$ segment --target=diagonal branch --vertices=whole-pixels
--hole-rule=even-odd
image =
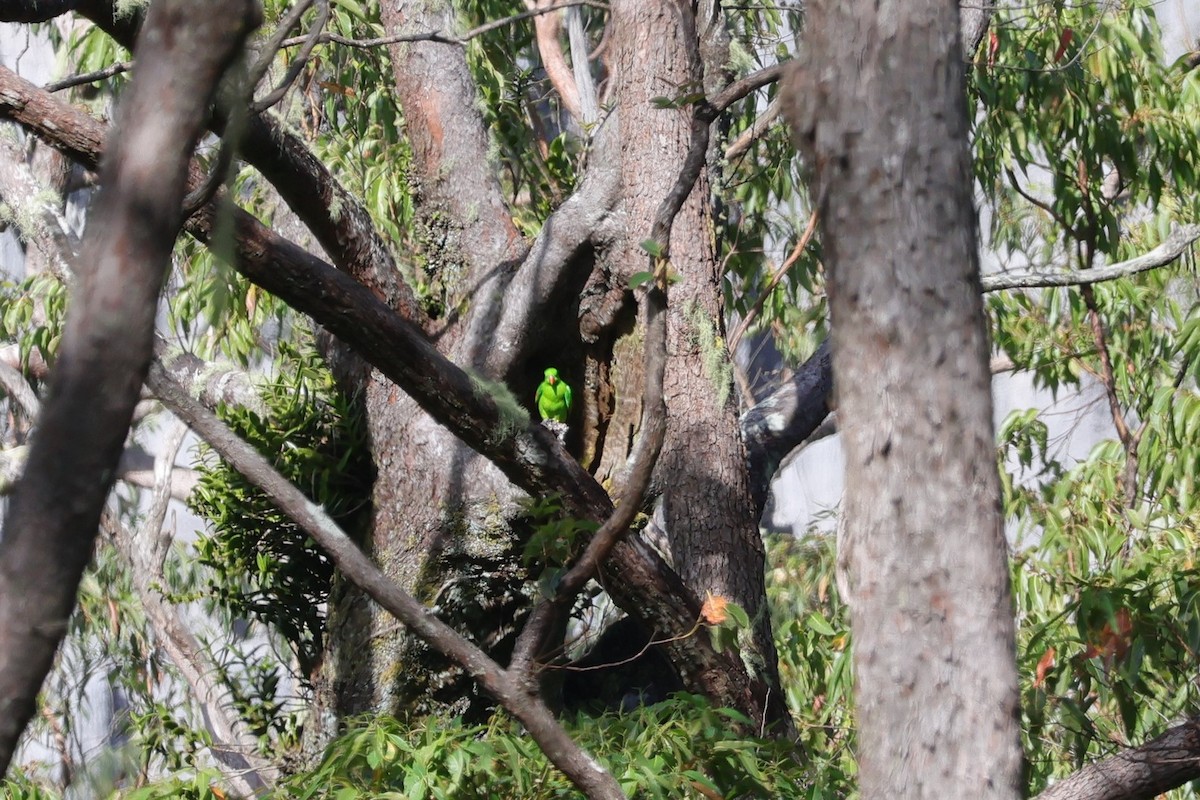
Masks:
[[[761,402],[745,412],[739,421],[746,445],[751,490],[756,510],[760,515],[765,505],[771,480],[786,456],[808,439],[830,412],[833,393],[833,375],[830,342],[826,338],[812,356],[781,386]]]
[[[557,92],[564,107],[573,119],[582,124],[583,120],[582,106],[579,92],[573,72],[567,62],[560,43],[562,27],[562,17],[557,13],[537,15],[534,19],[536,38],[536,44],[547,76],[551,84]],[[528,11],[539,11],[553,4],[548,0],[525,0],[525,5]]]
[[[666,295],[662,288],[653,285],[646,295],[645,385],[641,433],[630,459],[631,466],[616,508],[592,537],[580,557],[561,578],[554,596],[535,607],[517,639],[510,669],[533,685],[540,657],[544,655],[552,633],[560,628],[576,598],[587,582],[596,576],[602,564],[620,539],[625,536],[641,507],[665,438],[666,428],[666,408],[664,398],[664,381],[666,362]]]
[[[765,503],[769,483],[784,457],[808,438],[829,411],[833,387],[832,367],[827,343],[823,343],[814,356],[768,398],[746,412],[742,418],[742,431],[748,447],[752,490],[759,508]],[[1175,229],[1161,244],[1143,255],[1115,264],[1086,270],[1051,273],[1039,272],[1009,273],[984,276],[982,282],[984,292],[1026,288],[1064,287],[1110,281],[1169,265],[1178,259],[1200,236],[1200,225],[1186,225]]]
[[[1130,748],[1101,761],[1087,765],[1077,772],[1057,782],[1037,796],[1034,800],[1149,800],[1200,777],[1200,718],[1193,718],[1138,747]]]
[[[134,590],[158,642],[184,679],[203,712],[214,739],[209,749],[231,786],[245,797],[253,797],[277,778],[277,770],[257,753],[257,739],[232,706],[230,692],[214,678],[218,673],[216,666],[181,617],[179,610],[164,600],[153,585],[162,577],[160,572],[153,574],[145,572],[139,538],[106,510],[100,525],[130,567]]]
[[[1200,225],[1193,224],[1175,228],[1162,243],[1147,253],[1119,263],[1084,270],[1053,272],[1018,272],[987,275],[982,278],[983,290],[987,292],[1012,289],[1080,286],[1113,280],[1168,265],[1178,259],[1200,236]]]
[[[521,682],[512,677],[478,647],[444,623],[386,576],[321,509],[274,469],[265,458],[237,436],[214,415],[189,397],[156,362],[149,371],[148,386],[174,414],[183,420],[221,456],[268,496],[322,547],[345,576],[436,650],[459,664],[526,727],[546,755],[588,798],[625,798],[611,774],[577,746],[539,697],[526,693]]]
[[[66,627],[83,571],[90,558],[100,515],[131,420],[152,347],[156,302],[180,223],[180,208],[192,146],[200,131],[207,101],[250,29],[260,21],[257,5],[247,0],[228,0],[199,7],[185,0],[159,0],[149,12],[138,52],[146,68],[118,108],[118,135],[102,169],[103,181],[79,261],[79,278],[26,470],[10,502],[0,546],[0,773],[6,771],[22,731],[35,710],[35,700]]]
[[[410,289],[403,281],[394,259],[362,203],[342,185],[299,137],[289,131],[270,114],[249,114],[238,141],[239,154],[257,169],[275,188],[291,209],[309,229],[336,266],[377,291],[397,311],[414,322],[423,323],[425,317]],[[89,0],[80,3],[82,13],[124,47],[132,47],[141,24],[142,14],[115,14],[113,0]],[[211,127],[218,132],[224,131],[234,111],[219,101]]]

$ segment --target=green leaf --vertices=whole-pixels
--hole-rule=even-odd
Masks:
[[[831,637],[837,634],[822,615],[814,612],[807,617],[807,626],[811,629],[822,635]]]
[[[647,282],[653,280],[653,273],[646,271],[636,273],[629,278],[629,289],[635,289]]]
[[[640,246],[646,253],[655,258],[662,258],[664,254],[664,249],[660,243],[653,239],[646,239],[640,242]]]

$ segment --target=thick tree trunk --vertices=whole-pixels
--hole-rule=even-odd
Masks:
[[[546,246],[545,264],[564,260],[563,277],[548,287],[529,282],[517,266],[528,245],[516,238],[487,157],[487,143],[461,49],[435,43],[402,44],[392,48],[397,87],[414,140],[414,171],[421,218],[429,233],[426,259],[445,281],[447,314],[432,323],[440,350],[491,379],[503,380],[527,407],[542,369],[553,364],[574,384],[592,419],[575,421],[590,436],[601,480],[617,476],[636,437],[640,413],[642,348],[628,279],[648,263],[639,243],[649,236],[649,222],[675,180],[688,148],[691,108],[656,108],[652,98],[680,93],[702,74],[698,36],[689,5],[665,0],[653,3],[624,3],[612,8],[609,65],[615,114],[595,131],[589,170],[578,191],[594,210],[564,208],[533,247]],[[458,443],[393,386],[371,379],[365,398],[378,471],[373,528],[367,535],[375,557],[388,573],[502,660],[526,599],[519,591],[525,576],[517,566],[518,493],[493,466]],[[677,566],[695,592],[727,595],[758,617],[757,635],[746,640],[746,659],[769,685],[777,685],[775,658],[763,605],[763,558],[721,337],[720,278],[708,208],[708,182],[702,179],[675,224],[674,264],[684,279],[672,289],[669,434],[659,479],[668,523],[677,533]],[[428,698],[462,702],[464,675],[398,634],[392,619],[351,590],[333,608],[330,633],[329,718],[368,710],[412,713]],[[384,19],[394,32],[455,28],[448,4],[384,3]],[[585,237],[560,254],[544,240],[578,225]],[[583,341],[590,341],[589,359],[603,377],[584,377]],[[542,314],[529,314],[530,297],[541,297]],[[609,213],[619,185],[620,205]]]
[[[839,419],[846,456],[845,523],[848,535],[861,783],[863,798],[1018,797],[1021,788],[1012,610],[994,445],[987,342],[982,308],[968,150],[965,93],[956,4],[951,0],[825,0],[811,4],[802,54],[786,86],[790,117],[814,176],[827,258]]]
[[[708,170],[704,171],[673,224],[670,263],[680,279],[670,287],[666,389],[669,427],[656,478],[674,566],[691,589],[701,598],[708,592],[727,597],[742,606],[755,621],[754,631],[742,641],[743,659],[770,687],[778,684],[776,655],[765,610],[764,551],[748,480],[746,454],[739,429],[729,356],[725,349],[720,265],[716,255]],[[692,107],[664,108],[654,98],[681,96],[707,84],[704,63],[714,63],[724,35],[719,19],[707,21],[702,41],[690,4],[671,0],[619,0],[611,5],[609,39],[612,94],[619,131],[622,186],[617,212],[626,225],[604,253],[590,285],[606,284],[611,299],[636,271],[646,269],[647,256],[639,244],[650,235],[650,221],[677,178],[690,144]],[[641,341],[637,330],[619,337],[613,351],[592,357],[614,378],[606,388],[615,400],[615,413],[604,427],[598,476],[604,478],[621,473],[640,411],[640,349],[627,343]],[[594,334],[596,319],[613,319],[611,330],[618,332],[628,314],[589,308],[584,315],[584,330]]]
[[[226,0],[209,13],[200,13],[186,1],[155,3],[136,53],[143,68],[118,109],[118,133],[101,169],[102,184],[76,266],[79,277],[24,474],[13,495],[0,541],[0,777],[7,770],[21,732],[34,713],[36,696],[66,630],[79,582],[91,556],[97,529],[152,351],[156,303],[179,228],[189,159],[210,97],[249,32],[261,21],[261,8],[249,0]]]
[[[514,619],[528,600],[519,592],[525,577],[513,552],[515,540],[510,526],[520,492],[494,467],[421,410],[415,401],[374,371],[363,386],[370,439],[378,473],[373,494],[374,519],[363,540],[385,573],[503,662]],[[506,207],[488,155],[488,139],[462,48],[427,42],[392,46],[396,83],[414,153],[412,187],[419,214],[427,276],[440,290],[431,324],[440,351],[466,367],[479,364],[488,351],[482,336],[469,337],[468,330],[487,330],[488,324],[471,321],[493,316],[506,276],[525,250]],[[473,691],[466,673],[396,626],[393,617],[351,586],[336,591],[330,615],[329,656],[320,694],[332,712],[326,722],[364,712],[410,714],[450,706],[455,713],[468,712]],[[396,0],[382,4],[383,19],[392,33],[456,29],[456,16],[449,3],[407,3]],[[345,376],[352,387],[362,374],[352,370]]]

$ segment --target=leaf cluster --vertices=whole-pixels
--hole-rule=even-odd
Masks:
[[[67,287],[59,278],[47,273],[36,273],[17,283],[6,281],[0,284],[0,340],[17,342],[22,365],[27,365],[31,354],[36,351],[48,364],[53,362],[61,337],[67,302]]]
[[[1194,220],[1199,206],[1195,190],[1200,147],[1195,134],[1196,113],[1200,103],[1200,75],[1163,62],[1160,32],[1151,1],[1129,0],[1120,4],[1046,4],[998,9],[988,53],[973,72],[972,90],[982,105],[973,132],[977,178],[998,203],[990,231],[996,244],[1021,252],[1040,240],[1048,254],[1064,254],[1086,268],[1097,255],[1117,257],[1123,241],[1124,221],[1134,209],[1168,210]],[[1028,198],[1037,194],[1042,197],[1035,205]]]
[[[210,522],[211,532],[200,536],[195,545],[197,560],[212,570],[208,588],[212,600],[238,614],[264,622],[281,633],[294,649],[303,675],[313,668],[321,651],[325,608],[333,572],[332,563],[298,526],[277,509],[271,499],[206,449],[202,456],[200,481],[190,500],[191,508]],[[327,369],[311,349],[300,350],[282,346],[283,374],[263,386],[262,396],[269,413],[264,418],[245,408],[222,408],[219,413],[237,433],[260,450],[289,479],[347,529],[354,531],[368,507],[373,471],[361,413],[355,403],[338,392]]]
[[[285,791],[288,798],[348,800],[359,797],[421,799],[517,797],[526,799],[578,797],[577,790],[548,762],[529,737],[513,722],[498,715],[486,726],[466,726],[458,721],[429,720],[411,729],[387,717],[368,720],[333,743],[316,770],[295,777]],[[744,737],[735,731],[753,724],[734,712],[710,708],[702,698],[680,694],[673,699],[626,714],[579,718],[568,727],[574,738],[608,766],[628,795],[647,798],[798,797],[807,781],[805,768],[791,759],[789,743]]]
[[[534,42],[532,24],[508,25],[478,36],[466,45],[467,60],[479,94],[480,107],[495,150],[494,163],[513,207],[514,220],[526,235],[535,235],[547,217],[575,188],[578,165],[584,154],[586,134],[569,126],[568,115],[551,89]],[[511,0],[463,0],[456,4],[467,26],[474,26],[526,11],[525,5]],[[596,31],[600,12],[585,6],[582,10],[585,30]]]

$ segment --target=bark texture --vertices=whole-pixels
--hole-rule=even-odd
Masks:
[[[185,0],[161,0],[150,13],[136,53],[141,69],[118,113],[118,134],[101,171],[102,183],[77,267],[78,282],[24,476],[13,495],[0,545],[0,774],[8,767],[18,738],[35,709],[35,698],[66,628],[78,584],[90,557],[100,517],[151,354],[156,302],[178,231],[189,157],[216,84],[262,12],[252,0],[229,0],[202,8]]]
[[[674,566],[694,594],[720,594],[743,606],[755,621],[755,630],[742,641],[742,658],[768,686],[778,686],[776,656],[765,611],[764,554],[746,469],[747,460],[731,390],[732,371],[724,340],[721,276],[711,212],[709,171],[704,168],[671,226],[670,262],[679,280],[672,286],[668,323],[667,389],[668,427],[655,488],[661,499]],[[629,452],[627,431],[636,431],[640,415],[639,327],[629,333],[628,299],[620,292],[634,272],[646,269],[647,257],[641,246],[663,198],[670,192],[689,153],[693,130],[692,106],[664,107],[655,98],[673,98],[722,79],[714,74],[725,33],[718,21],[705,16],[700,30],[690,2],[618,0],[612,4],[609,31],[611,81],[619,139],[622,182],[616,213],[625,225],[609,243],[588,285],[600,300],[581,310],[585,337],[597,343],[590,351],[595,374],[611,398],[611,418],[602,421],[598,477],[620,476]],[[604,342],[616,341],[606,353]]]
[[[1200,777],[1200,718],[1193,718],[1139,747],[1131,748],[1106,759],[1086,766],[1078,772],[1056,783],[1037,796],[1036,800],[1149,800]]]
[[[589,167],[576,193],[552,216],[532,245],[518,238],[493,170],[474,86],[461,49],[434,43],[398,44],[392,50],[396,83],[414,150],[413,184],[422,229],[424,269],[444,291],[431,326],[439,351],[494,383],[479,390],[512,396],[510,404],[527,409],[543,368],[556,365],[592,410],[614,394],[610,383],[585,379],[582,352],[596,317],[588,314],[585,279],[602,294],[602,321],[592,328],[595,362],[629,377],[619,389],[627,414],[613,426],[594,417],[594,443],[609,459],[597,476],[616,482],[640,433],[643,347],[627,278],[648,263],[638,244],[650,234],[648,222],[676,179],[689,145],[691,108],[659,109],[651,101],[702,75],[696,29],[687,4],[659,2],[613,7],[611,39],[614,115],[595,130]],[[467,631],[487,651],[503,661],[528,600],[516,550],[526,533],[517,503],[522,495],[495,466],[463,446],[391,385],[373,378],[365,394],[378,470],[371,548],[390,576]],[[708,216],[708,184],[702,179],[677,223],[678,268],[688,276],[672,319],[672,341],[677,342],[668,404],[678,403],[672,459],[659,483],[672,485],[671,516],[688,538],[681,550],[695,550],[693,590],[727,594],[754,613],[762,606],[762,550],[753,516],[734,406],[722,393],[719,277]],[[333,618],[338,714],[421,708],[424,697],[455,702],[459,713],[468,707],[460,670],[429,655],[422,643],[378,634],[394,629],[387,616],[350,591]],[[647,571],[654,554],[635,544],[619,544],[606,568],[616,601],[640,618],[647,631],[664,638],[686,632],[692,623],[636,600],[628,591],[631,581],[658,583],[687,608],[696,602],[667,569]],[[384,20],[394,33],[454,29],[457,23],[449,3],[385,3]],[[686,657],[685,684],[719,684],[719,693],[753,709],[770,693],[718,676],[727,663]],[[764,614],[753,660],[760,677],[774,683],[775,661]],[[702,348],[712,363],[697,360]],[[414,506],[412,496],[431,500]]]
[[[839,419],[847,463],[844,515],[849,551],[861,784],[863,798],[1019,797],[1021,778],[1013,620],[993,434],[987,339],[982,308],[967,139],[967,114],[957,8],[952,0],[823,2],[810,4],[805,43],[785,89],[787,110],[814,179],[827,258]]]
[[[525,575],[513,553],[516,539],[508,513],[521,493],[494,464],[478,455],[378,372],[371,372],[362,385],[354,373],[343,376],[353,390],[362,390],[377,470],[371,529],[360,533],[383,570],[420,601],[430,605],[492,655],[504,660],[524,598],[519,591]],[[487,155],[488,141],[463,49],[439,43],[403,43],[391,47],[394,72],[414,158],[410,181],[419,217],[422,270],[439,292],[433,299],[433,320],[428,323],[438,352],[469,368],[477,366],[488,351],[493,314],[505,282],[527,249],[513,224]],[[413,637],[397,631],[389,614],[347,585],[331,611],[325,697],[333,712],[327,720],[365,712],[413,713],[450,703],[453,712],[468,712],[475,702],[464,672]],[[392,34],[456,29],[455,13],[448,2],[382,3],[383,20]],[[507,388],[480,384],[459,387],[459,393],[506,394]],[[502,436],[504,424],[527,424],[528,420],[498,420],[484,438]],[[483,334],[471,339],[465,334],[473,321]]]

